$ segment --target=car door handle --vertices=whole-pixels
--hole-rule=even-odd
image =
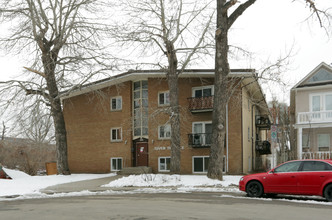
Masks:
[[[319,176],[323,178],[326,176]]]
[[[295,176],[291,176],[291,178],[295,178]]]

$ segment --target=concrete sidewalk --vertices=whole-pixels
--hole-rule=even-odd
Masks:
[[[80,181],[62,184],[57,185],[48,187],[44,189],[40,190],[40,192],[49,194],[58,193],[78,192],[86,190],[93,192],[109,190],[110,188],[105,187],[101,187],[101,185],[104,185],[109,183],[110,182],[120,178],[124,176],[120,175],[117,175],[115,176],[108,177],[104,178],[101,178],[97,179]]]

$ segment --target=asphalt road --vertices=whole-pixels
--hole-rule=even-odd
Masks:
[[[216,219],[235,220],[262,219],[266,220],[273,219],[283,220],[290,219],[294,220],[315,219],[331,219],[332,213],[332,205],[330,205],[318,200],[317,202],[322,204],[302,203],[299,201],[294,201],[275,199],[254,199],[246,198],[243,194],[207,193],[176,193],[154,194],[125,194],[102,196],[76,197],[69,197],[45,199],[37,199],[6,201],[0,201],[0,219],[45,219],[49,220],[56,219],[81,219],[105,219],[109,220],[118,219],[144,220],[155,219]]]

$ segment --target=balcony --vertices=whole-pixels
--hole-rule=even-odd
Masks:
[[[297,115],[297,124],[302,124],[321,123],[332,123],[332,111],[319,111],[315,112],[299,112]]]
[[[332,159],[332,155],[331,151],[319,151],[317,152],[303,152],[302,155],[302,159]]]
[[[255,122],[256,126],[262,130],[269,130],[271,127],[271,122],[268,115],[257,115],[255,118]]]
[[[203,97],[192,97],[188,98],[189,108],[190,111],[193,112],[205,112],[212,111],[213,109],[213,96],[207,96]]]
[[[188,134],[188,142],[189,146],[190,146],[194,148],[207,148],[211,146],[212,133],[196,133],[194,134]]]
[[[271,154],[271,145],[269,141],[257,141],[256,139],[256,150],[262,155],[267,154]]]

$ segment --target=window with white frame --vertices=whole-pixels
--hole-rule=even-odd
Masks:
[[[192,88],[192,97],[198,98],[201,97],[206,97],[213,96],[214,92],[214,88],[212,84],[211,86],[207,86],[197,87]]]
[[[321,151],[329,151],[330,149],[330,134],[318,134],[317,136],[318,146],[318,150]]]
[[[207,173],[208,170],[209,156],[194,156],[192,160],[193,173]]]
[[[302,148],[304,149],[308,149],[310,147],[309,136],[308,134],[302,134]]]
[[[117,157],[115,158],[111,158],[111,171],[118,171],[122,170],[122,167],[123,161],[121,157]]]
[[[115,111],[122,110],[122,97],[120,96],[116,97],[112,97],[111,100],[111,111]]]
[[[310,94],[310,111],[313,112],[312,116],[312,120],[322,119],[327,118],[332,118],[332,93],[317,93],[313,94]],[[324,112],[325,110],[325,113],[321,113]]]
[[[171,128],[170,124],[164,124],[166,125],[162,125],[158,127],[158,138],[161,139],[170,139],[171,135]]]
[[[170,162],[171,158],[169,157],[159,157],[158,162],[158,171],[161,172],[170,172]]]
[[[166,92],[160,92],[158,95],[158,105],[160,106],[169,105],[170,103],[169,95],[169,91],[164,91]]]
[[[212,122],[210,121],[206,121],[208,122],[193,122],[192,126],[193,138],[193,144],[196,145],[210,145],[212,141],[211,142],[212,134]]]
[[[122,129],[120,128],[111,128],[111,142],[115,142],[122,141]]]

